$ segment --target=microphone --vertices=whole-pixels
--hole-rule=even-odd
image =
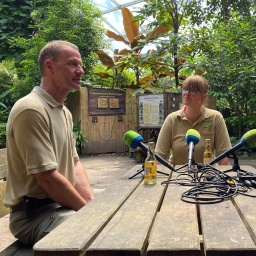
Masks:
[[[130,130],[125,133],[123,139],[126,144],[133,149],[135,149],[138,147],[142,149],[144,153],[147,153],[148,147],[143,143],[143,139],[142,136],[134,131]],[[159,155],[155,153],[155,156],[158,161],[166,167],[173,171],[176,171],[169,163],[160,156]]]
[[[227,157],[232,154],[236,151],[243,147],[248,148],[256,147],[256,128],[245,133],[240,140],[240,142],[233,147],[228,150],[217,157],[208,163],[211,165],[217,162],[218,162],[224,158]]]
[[[193,129],[189,129],[186,134],[186,142],[188,145],[188,168],[190,171],[191,167],[192,163],[193,165],[194,160],[193,156],[194,152],[194,146],[198,143],[200,139],[200,135],[199,132]]]

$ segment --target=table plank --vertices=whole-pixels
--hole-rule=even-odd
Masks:
[[[157,184],[153,185],[145,185],[141,183],[136,190],[124,204],[99,235],[86,252],[86,255],[91,256],[104,256],[131,255],[135,256],[144,255],[146,246],[147,246],[149,233],[156,214],[164,196],[165,186],[160,185],[161,181],[166,180],[166,176],[158,174],[157,179]],[[164,167],[162,166],[158,166],[158,170]]]
[[[215,204],[209,205],[200,205],[201,220],[202,226],[202,230],[204,242],[204,246],[207,256],[216,255],[220,256],[229,255],[256,255],[256,249],[255,245],[243,223],[239,216],[239,215],[231,201],[232,200],[228,200],[223,202]],[[235,253],[239,252],[239,254]]]
[[[82,254],[89,246],[95,238],[127,199],[131,195],[142,180],[143,176],[139,175],[132,179],[127,178],[138,170],[141,166],[139,165],[134,167],[119,180],[112,185],[107,187],[105,191],[99,194],[96,198],[59,226],[49,234],[34,245],[34,256],[56,256],[63,255],[63,251],[67,255],[77,256]]]
[[[233,204],[233,199],[214,204],[204,205],[200,205],[200,212],[202,229],[204,244],[205,252],[206,256],[227,256],[244,255],[248,256],[252,255],[256,256],[256,247],[250,235],[238,213],[236,208]],[[235,197],[235,201],[240,201],[241,196],[237,196],[239,197]],[[216,167],[220,170],[224,170],[225,167],[221,166]],[[244,206],[246,209],[248,205],[246,202]],[[241,200],[245,200],[244,196]]]
[[[182,193],[190,188],[188,187],[170,184],[167,189],[166,194],[161,207],[160,211],[157,215],[150,237],[149,241],[149,245],[147,251],[147,256],[163,256],[167,255],[178,256],[200,256],[200,241],[197,217],[197,209],[196,205],[183,202],[180,198]],[[176,174],[171,177],[174,178]]]
[[[252,188],[248,193],[248,195],[252,195],[255,196],[255,197],[250,197],[242,195],[239,195],[233,199],[233,203],[235,206],[241,218],[244,223],[254,242],[255,244],[256,242],[256,218],[255,211],[256,197],[256,189]],[[256,174],[256,169],[250,166],[242,166],[242,169],[247,170],[245,171],[251,172]]]
[[[251,198],[240,195],[220,203],[204,205],[197,205],[183,202],[180,198],[181,194],[191,188],[186,186],[171,185],[165,186],[160,185],[161,179],[166,181],[166,176],[161,176],[158,172],[158,184],[146,187],[142,182],[142,176],[138,175],[132,179],[127,179],[142,166],[136,166],[131,170],[119,181],[110,186],[94,200],[84,207],[75,215],[58,227],[34,246],[35,256],[64,255],[108,256],[127,255],[168,256],[166,255],[178,256],[221,256],[256,255],[255,236],[256,227],[255,208],[255,198]],[[216,166],[220,171],[229,170],[229,166]],[[158,166],[159,170],[169,173],[163,166]],[[241,168],[251,172],[251,167],[241,166]],[[203,238],[200,245],[201,236]]]

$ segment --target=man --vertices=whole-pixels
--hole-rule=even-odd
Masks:
[[[4,202],[6,207],[10,207],[10,229],[13,235],[25,244],[35,243],[61,223],[67,218],[85,205],[94,198],[94,195],[85,170],[78,157],[72,132],[72,115],[63,104],[65,99],[70,91],[80,89],[81,78],[84,73],[82,66],[82,62],[78,47],[68,42],[56,40],[49,43],[40,51],[38,62],[42,78],[40,87],[35,87],[31,93],[16,102],[10,113],[7,125],[7,150],[8,172],[6,192]]]

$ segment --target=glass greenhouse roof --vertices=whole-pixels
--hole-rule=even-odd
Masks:
[[[125,32],[123,26],[123,19],[121,11],[121,8],[126,7],[134,14],[132,15],[136,15],[136,10],[138,10],[146,2],[142,0],[133,0],[135,1],[129,0],[92,0],[93,3],[102,11],[104,20],[104,24],[105,28],[115,33],[124,37],[125,37]],[[109,42],[111,42],[111,48],[112,50],[117,49],[121,49],[125,48],[125,47],[124,43],[115,41],[111,39],[106,36],[105,40]]]

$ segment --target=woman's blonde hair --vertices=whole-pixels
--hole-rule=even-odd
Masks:
[[[208,93],[209,87],[208,83],[202,76],[198,75],[192,75],[188,77],[187,77],[184,82],[183,81],[182,87],[193,90],[199,90],[199,91],[204,93]]]

